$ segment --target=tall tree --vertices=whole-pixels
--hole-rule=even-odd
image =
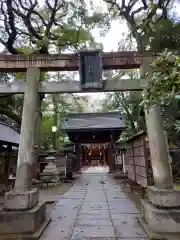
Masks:
[[[104,0],[108,5],[110,13],[112,14],[112,17],[117,17],[115,18],[126,20],[133,38],[136,40],[137,44],[137,48],[140,52],[144,51],[149,44],[150,41],[149,34],[154,31],[154,29],[155,25],[159,23],[162,19],[167,19],[168,17],[168,9],[173,6],[172,5],[174,1],[172,0],[158,0],[154,3],[153,1],[145,0],[130,0],[126,1],[116,0]]]
[[[93,42],[94,40],[89,30],[93,28],[98,23],[104,22],[103,14],[95,12],[90,15],[86,1],[82,0],[73,0],[69,1],[61,0],[43,0],[41,6],[39,0],[2,0],[0,4],[1,8],[0,21],[0,42],[6,49],[9,53],[16,54],[23,51],[29,54],[35,52],[46,53],[58,50],[58,52],[68,48],[77,48],[81,44],[85,44]]]
[[[163,51],[167,47],[170,49],[176,48],[175,49],[179,48],[179,23],[174,23],[174,19],[171,18],[170,11],[170,7],[171,9],[175,1],[167,0],[160,0],[155,3],[153,1],[143,0],[130,0],[126,1],[110,0],[104,0],[108,5],[111,16],[119,19],[125,20],[128,26],[130,31],[130,35],[136,40],[137,46],[138,51],[142,52],[145,50],[150,50],[155,52],[159,52]],[[130,119],[128,112],[124,110],[128,107],[127,101],[124,102],[124,98],[122,98],[122,94],[120,94],[122,101],[119,103],[122,108],[122,103],[127,102],[123,109],[126,114],[131,131],[135,129],[137,131],[139,127],[143,128],[144,124],[144,118],[142,117],[138,118],[136,114],[134,114],[135,118],[132,122],[132,116]],[[126,94],[126,99],[127,97],[130,104],[136,104],[134,106],[137,112],[142,113],[141,108],[139,107],[142,96],[135,94]],[[155,72],[156,76],[156,82],[158,91],[154,92],[154,99],[158,96],[160,96],[163,91],[164,86],[163,77],[160,82],[158,79],[158,73],[157,68]],[[154,84],[152,89],[153,80],[151,81],[148,88],[146,100],[149,102],[153,98],[150,98],[151,91],[155,89]],[[162,112],[169,112],[173,113],[173,108],[171,104],[167,109],[167,105],[162,107]],[[170,121],[167,121],[167,114],[164,114],[164,122],[166,129],[172,132],[172,128],[168,128]],[[113,100],[116,105],[118,104],[117,95],[116,93],[113,97]],[[176,75],[173,71],[171,75],[175,80],[178,73],[177,68]],[[166,86],[171,85],[171,80],[168,85],[166,82]],[[173,106],[177,108],[176,102]],[[174,125],[176,125],[176,121],[174,121]],[[136,123],[140,120],[139,124]],[[162,73],[164,68],[162,67]],[[158,63],[156,67],[158,68]],[[138,101],[133,101],[135,99]],[[172,68],[172,66],[168,66]],[[163,60],[162,65],[163,67]]]
[[[0,3],[0,44],[4,46],[3,52],[14,54],[22,53],[27,54],[39,53],[43,54],[56,52],[57,53],[69,49],[71,50],[85,48],[88,46],[92,48],[97,46],[93,37],[90,31],[92,29],[97,25],[101,26],[106,21],[107,17],[104,19],[104,14],[94,11],[90,14],[86,1],[82,0],[73,0],[69,1],[61,0],[53,0],[55,1],[47,0],[42,1],[34,0],[2,0]],[[21,114],[23,97],[19,96],[9,96],[1,100],[0,107],[0,113],[5,114],[15,119],[19,124],[21,121]],[[14,78],[25,79],[24,74],[16,74]],[[42,73],[42,80],[49,77],[43,74]],[[6,108],[3,108],[5,101],[6,103]]]

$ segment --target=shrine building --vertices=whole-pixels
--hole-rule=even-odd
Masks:
[[[116,152],[115,145],[125,127],[125,120],[123,115],[119,112],[105,112],[107,113],[100,112],[92,113],[71,113],[66,116],[64,120],[63,128],[66,132],[69,138],[69,140],[75,144],[75,150],[77,158],[76,168],[80,169],[81,166],[108,165],[112,170],[113,166]]]

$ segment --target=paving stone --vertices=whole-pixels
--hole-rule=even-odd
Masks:
[[[120,190],[104,190],[105,195],[108,196],[115,196],[118,195],[116,196],[124,195],[124,192]],[[126,195],[126,194],[125,193],[125,195]]]
[[[126,214],[128,213],[124,213],[120,214],[119,213],[115,214],[111,214],[111,218],[113,223],[117,221],[115,220],[120,221],[122,221],[122,217],[124,222],[125,221],[131,222],[131,220],[133,224],[134,220],[133,218],[137,218],[142,215],[141,214],[141,213],[136,214],[138,213],[132,214],[134,213],[130,213]]]
[[[99,237],[101,238],[97,237],[89,237],[91,238],[87,237],[78,237],[78,236],[74,239],[77,240],[118,240],[115,238],[111,238],[107,237],[109,238],[103,237]],[[125,238],[124,240],[126,240]]]
[[[79,217],[81,215],[98,215],[106,217],[107,216],[108,218],[110,214],[109,211],[110,210],[106,210],[100,209],[101,210],[98,209],[94,210],[96,209],[91,209],[82,207],[79,213]]]
[[[73,231],[74,227],[73,225],[62,225],[62,220],[60,223],[57,219],[57,221],[51,221],[47,228],[44,232],[41,237],[41,240],[59,240],[70,239],[71,236]]]
[[[127,224],[126,226],[122,225],[120,225],[114,226],[115,232],[116,237],[127,238],[131,237],[131,238],[135,237],[139,239],[144,238],[148,237],[147,236],[143,230],[142,230],[140,226],[136,227],[135,228],[134,224]]]
[[[78,225],[82,225],[95,226],[112,226],[112,222],[109,217],[109,219],[83,219],[85,218],[77,220],[76,224]]]
[[[87,191],[87,187],[82,188],[74,187],[73,186],[72,191],[86,192]]]
[[[69,207],[74,206],[72,207],[78,206],[76,207],[81,206],[82,202],[82,199],[67,199],[63,198],[61,199],[57,202],[55,206],[60,206]]]
[[[74,219],[76,219],[77,216],[79,211],[79,208],[75,208],[75,209],[70,208],[70,209],[59,206],[56,206],[52,209],[51,214],[51,218],[54,220],[65,218],[68,218],[68,216]]]
[[[128,205],[127,206],[123,205],[118,205],[117,207],[113,206],[111,206],[110,211],[111,215],[119,213],[119,214],[126,213],[134,213],[132,214],[136,213],[140,213],[140,211],[135,207],[131,205],[126,204]]]
[[[88,174],[84,173],[76,181],[72,188],[65,194],[58,201],[51,212],[51,216],[53,220],[49,225],[39,240],[96,240],[113,240],[117,239],[132,240],[143,240],[148,239],[144,232],[137,221],[137,216],[139,216],[140,212],[132,201],[128,199],[127,195],[123,191],[123,190],[115,181],[110,175],[106,175]],[[100,184],[102,180],[106,184]]]
[[[104,190],[102,189],[88,189],[86,193],[88,195],[93,194],[93,196],[95,191],[97,193],[95,194],[101,195],[105,195],[104,192]]]
[[[122,213],[138,213],[140,212],[137,208],[133,202],[128,199],[119,199],[116,201],[109,201],[108,203],[109,209],[111,214]]]
[[[110,213],[109,215],[105,214],[106,215],[100,214],[102,215],[96,214],[98,215],[92,214],[87,215],[89,214],[80,214],[77,218],[77,220],[83,220],[81,219],[88,220],[102,220],[106,219],[106,220],[110,219]]]
[[[91,238],[87,237],[78,237],[78,235],[75,239],[71,238],[71,240],[73,239],[74,240],[118,240],[115,238],[111,238],[107,237],[109,238],[103,237],[89,237]],[[65,240],[64,238],[63,240]],[[124,240],[126,240],[125,238]]]
[[[106,199],[105,195],[100,195],[96,194],[98,195],[94,195],[90,194],[92,195],[85,195],[85,200],[88,201],[101,201],[99,202],[103,201],[106,201]]]
[[[84,201],[89,202],[98,201],[102,202],[106,202],[106,198],[104,197],[99,198],[97,197],[89,197],[84,199],[86,200]]]
[[[135,206],[135,204],[129,199],[118,199],[116,198],[110,201],[107,201],[109,206],[114,205],[122,205],[126,206],[128,203],[128,207],[130,205]]]
[[[147,236],[139,224],[138,220],[137,219],[138,215],[134,214],[119,214],[118,218],[113,218],[113,216],[112,215],[112,220],[115,231],[117,237],[121,237],[125,238],[130,237],[142,238],[147,237]],[[116,215],[118,215],[117,213]]]
[[[63,198],[76,199],[82,199],[84,196],[84,192],[83,194],[79,192],[71,192],[73,193],[68,193],[63,195]]]
[[[100,202],[98,201],[94,202],[90,201],[88,202],[84,202],[83,204],[83,208],[87,208],[86,209],[88,208],[92,210],[94,209],[95,210],[103,210],[101,209],[106,210],[108,210],[108,206],[107,202]]]
[[[112,226],[76,226],[73,232],[73,234],[71,240],[83,239],[81,238],[86,237],[93,238],[97,237],[101,238],[103,237],[110,238],[115,237],[115,235],[114,230]]]
[[[128,197],[125,193],[121,192],[119,192],[115,194],[108,193],[110,194],[106,194],[107,200],[110,201],[114,201],[115,199],[115,201],[119,199],[128,199]]]

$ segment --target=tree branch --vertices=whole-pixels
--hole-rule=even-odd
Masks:
[[[12,7],[13,0],[8,0],[1,2],[1,12],[3,15],[4,19],[4,23],[5,31],[8,36],[8,37],[7,41],[3,40],[1,36],[1,43],[7,48],[9,52],[13,54],[17,54],[17,52],[13,45],[14,45],[17,35],[17,33],[15,25],[15,16],[13,10],[13,5]]]
[[[17,124],[21,124],[21,119],[17,114],[13,113],[11,109],[7,109],[3,108],[0,106],[0,114],[3,114],[15,121]]]

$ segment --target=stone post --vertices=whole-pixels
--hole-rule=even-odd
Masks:
[[[172,177],[171,170],[169,162],[169,157],[167,143],[162,123],[159,106],[155,106],[148,110],[145,109],[145,114],[149,144],[154,181],[154,186],[147,186],[147,190],[148,200],[141,200],[143,217],[138,219],[144,228],[148,235],[149,239],[163,239],[167,240],[172,239],[180,239],[180,223],[179,219],[180,213],[179,206],[180,208],[180,191],[176,191],[173,187]],[[146,77],[146,72],[148,72],[148,78],[151,77],[151,70],[150,65],[145,61],[140,70],[141,77]]]
[[[34,154],[34,162],[33,173],[33,177],[35,177],[37,173],[37,164],[39,159],[40,145],[40,128],[42,116],[41,112],[41,108],[44,96],[44,94],[38,94],[37,116],[36,131],[36,135],[35,144],[36,148]]]
[[[168,155],[168,151],[165,138],[163,126],[160,112],[160,108],[159,106],[155,106],[148,110],[148,112],[145,108],[145,116],[147,129],[149,144],[151,159],[153,174],[155,186],[160,189],[167,189],[172,188],[172,183],[171,170],[169,166]],[[148,74],[147,78],[151,78],[151,68],[148,62],[144,62],[140,69],[140,73],[141,77],[146,77],[146,73],[148,70]]]
[[[164,132],[163,125],[160,113],[160,108],[161,107],[157,106],[152,108],[148,111],[145,111],[146,122],[147,126],[148,138],[150,150],[151,157],[151,161],[155,186],[160,189],[172,189],[172,179],[171,170],[169,164],[169,159],[168,150],[166,144]]]
[[[39,92],[38,94],[40,75],[40,69],[36,68],[30,68],[27,70],[26,83],[26,87],[25,91],[21,127],[20,143],[19,147],[17,167],[16,176],[15,187],[13,191],[8,192],[5,194],[4,209],[0,211],[0,239],[13,238],[15,234],[17,239],[25,239],[23,236],[28,234],[28,239],[34,239],[35,235],[37,240],[43,230],[49,222],[50,218],[46,219],[46,206],[44,202],[39,202],[39,193],[38,189],[32,187],[33,167],[36,160],[35,153],[36,133],[39,114],[38,103]],[[31,238],[32,234],[34,236]]]
[[[32,168],[34,164],[34,157],[36,138],[36,134],[37,124],[39,121],[38,103],[39,99],[38,100],[39,95],[38,91],[40,78],[40,69],[31,68],[27,70],[26,85],[23,108],[21,128],[20,141],[18,156],[17,168],[15,186],[15,192],[23,192],[31,190],[32,180]]]

